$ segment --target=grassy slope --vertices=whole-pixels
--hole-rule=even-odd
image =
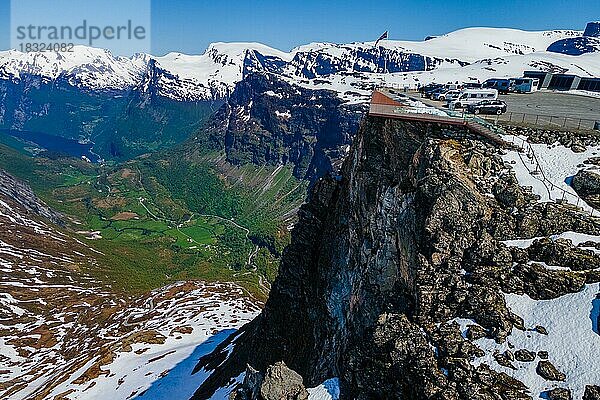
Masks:
[[[271,281],[276,275],[279,253],[287,242],[288,234],[281,227],[304,198],[306,186],[293,177],[289,168],[244,166],[239,168],[224,163],[220,154],[210,153],[192,162],[172,153],[138,158],[121,165],[105,166],[92,165],[75,159],[54,159],[33,158],[0,144],[0,167],[29,182],[38,195],[51,206],[73,218],[72,229],[78,231],[100,231],[103,239],[87,241],[98,251],[101,268],[90,272],[129,291],[145,291],[176,280],[195,279],[237,281],[258,297],[265,297],[264,277]]]

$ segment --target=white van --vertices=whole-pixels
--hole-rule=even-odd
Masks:
[[[465,89],[456,97],[451,100],[449,106],[453,108],[459,108],[464,107],[470,104],[475,104],[481,101],[486,100],[497,100],[498,96],[498,89]]]

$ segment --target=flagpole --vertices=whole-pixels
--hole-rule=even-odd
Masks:
[[[387,57],[385,54],[385,47],[383,47],[384,52],[384,85],[387,86]],[[387,38],[383,39],[386,40]]]
[[[384,53],[385,53],[385,49],[383,46],[382,49],[381,54],[383,55],[384,59],[383,82],[384,86],[387,84],[386,76],[387,72],[387,59]],[[385,31],[377,40],[375,43],[375,47],[379,47],[378,46],[379,41],[387,39],[388,35],[388,31]]]

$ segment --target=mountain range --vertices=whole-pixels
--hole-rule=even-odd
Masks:
[[[236,84],[252,73],[271,74],[290,84],[313,90],[331,90],[346,103],[366,103],[373,88],[379,85],[416,87],[434,81],[481,81],[494,76],[520,76],[524,70],[540,70],[591,76],[600,74],[598,52],[592,50],[576,57],[551,50],[561,43],[579,40],[583,32],[567,30],[530,32],[511,29],[485,28],[468,28],[418,42],[386,40],[375,46],[373,42],[343,44],[313,43],[295,48],[287,53],[256,43],[214,43],[201,55],[170,53],[164,56],[137,54],[129,58],[112,55],[109,51],[76,45],[72,52],[21,53],[13,50],[0,52],[0,128],[6,133],[22,132],[32,144],[26,147],[35,151],[57,150],[44,145],[52,141],[40,139],[41,134],[65,138],[75,141],[68,148],[81,144],[90,144],[88,149],[80,154],[95,160],[124,160],[144,153],[171,147],[181,142],[200,127],[213,112],[233,93]]]
[[[88,90],[121,91],[136,88],[142,91],[154,90],[158,95],[181,101],[192,101],[227,98],[234,85],[250,72],[262,71],[279,75],[302,84],[318,86],[328,83],[334,91],[340,84],[360,88],[359,81],[369,77],[376,81],[382,73],[400,73],[464,67],[486,60],[512,60],[515,56],[534,55],[526,61],[550,59],[560,67],[573,63],[551,54],[556,42],[581,37],[582,31],[562,30],[534,32],[493,28],[467,28],[419,42],[389,40],[380,42],[377,48],[372,41],[346,44],[313,43],[297,47],[287,53],[258,43],[212,43],[202,55],[191,55],[172,53],[162,56],[137,54],[129,58],[112,55],[108,50],[77,46],[70,52],[21,53],[13,50],[0,52],[0,79],[17,82],[31,75],[43,78],[43,82],[64,81],[73,86]],[[147,75],[153,76],[155,88],[148,87]],[[339,82],[342,77],[351,78],[349,82]],[[517,69],[512,74],[523,72]]]

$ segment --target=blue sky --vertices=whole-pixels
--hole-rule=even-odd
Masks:
[[[531,30],[558,29],[584,29],[586,22],[600,19],[600,0],[543,1],[431,0],[427,1],[405,0],[386,0],[372,1],[364,0],[328,1],[306,0],[300,1],[272,0],[257,1],[152,0],[151,42],[152,53],[159,55],[174,51],[195,54],[203,52],[209,43],[216,41],[257,41],[286,51],[297,45],[315,41],[344,42],[374,40],[385,30],[389,30],[391,39],[417,40],[429,35],[441,34],[464,27],[479,26],[510,27]],[[9,48],[10,0],[0,0],[0,49]]]

